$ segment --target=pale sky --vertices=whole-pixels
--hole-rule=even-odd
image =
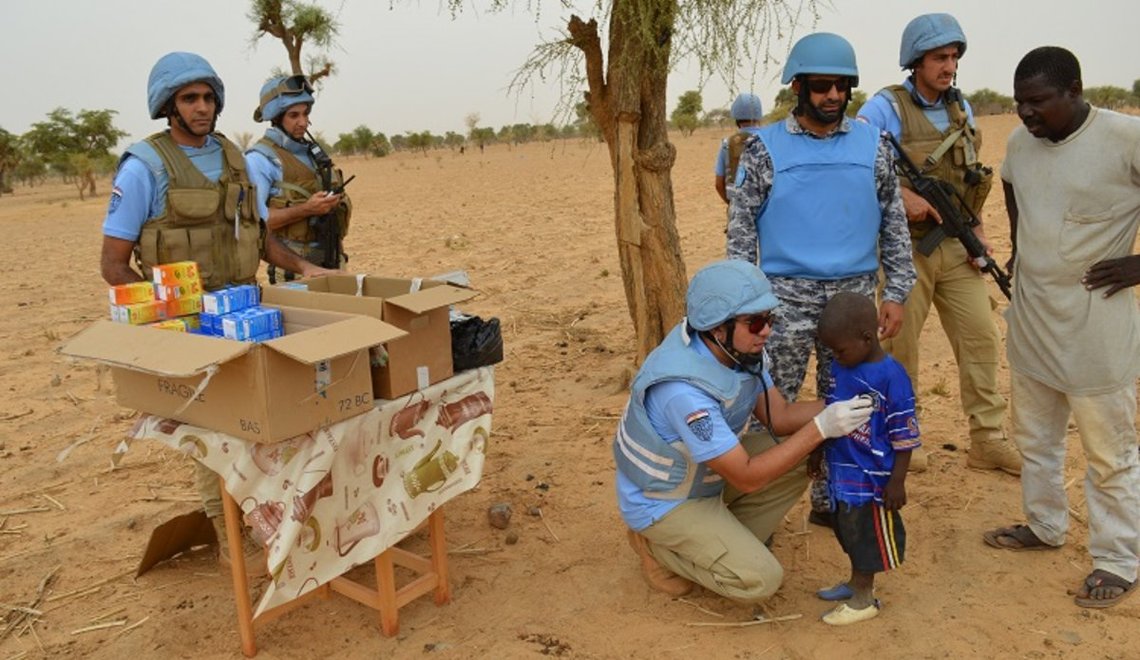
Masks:
[[[157,58],[173,49],[197,52],[209,60],[226,84],[226,105],[218,128],[232,135],[246,130],[258,136],[266,125],[251,121],[259,89],[273,67],[287,67],[284,46],[267,36],[250,49],[253,26],[245,17],[249,2],[239,0],[0,0],[0,62],[5,62],[0,127],[18,135],[55,108],[117,110],[116,124],[135,141],[164,126],[146,115],[146,77]],[[340,72],[323,87],[314,110],[315,129],[331,140],[361,124],[391,136],[409,131],[465,132],[464,117],[477,112],[485,126],[552,121],[560,88],[554,81],[510,97],[505,88],[536,42],[553,37],[571,13],[556,0],[543,0],[538,20],[520,1],[516,10],[498,14],[467,10],[455,21],[435,2],[407,3],[397,0],[314,0],[340,15],[340,48],[331,52]],[[1068,47],[1080,58],[1085,86],[1112,85],[1128,88],[1140,75],[1140,62],[1135,55],[1140,3],[1135,0],[1091,0],[1082,3],[1053,0],[958,0],[954,3],[929,0],[832,0],[815,29],[840,33],[854,43],[861,75],[861,89],[869,93],[903,78],[897,64],[900,33],[909,20],[922,12],[949,11],[959,19],[970,43],[959,70],[959,85],[968,92],[985,86],[1011,96],[1012,72],[1022,55],[1040,44]],[[668,85],[670,109],[684,91],[697,88],[697,65],[680,62]],[[776,67],[751,82],[768,110],[779,88]],[[704,108],[727,107],[733,94],[716,79],[703,88]],[[775,46],[782,58],[790,43]]]

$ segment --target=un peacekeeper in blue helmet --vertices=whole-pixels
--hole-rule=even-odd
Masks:
[[[337,187],[343,182],[340,173],[332,170],[331,163],[309,137],[310,117],[315,101],[311,85],[303,75],[273,77],[261,87],[258,106],[252,115],[255,121],[267,121],[271,124],[263,137],[245,153],[251,180],[257,189],[257,207],[269,230],[279,236],[290,249],[311,261],[321,263],[327,255],[314,223],[334,210],[341,225],[339,234],[342,238],[347,231],[351,207],[346,195],[329,192],[322,177],[328,175],[327,187]],[[275,282],[279,274],[272,267],[269,271],[270,282]],[[345,259],[341,244],[336,251],[341,258],[340,267]],[[286,280],[292,280],[295,274],[287,271],[284,276]],[[322,164],[314,161],[314,154],[322,159]]]
[[[761,102],[757,95],[749,93],[740,93],[732,103],[730,113],[737,127],[737,133],[722,140],[714,168],[714,187],[721,199],[727,204],[731,190],[730,182],[734,180],[739,159],[747,139],[758,132],[764,115]]]
[[[167,129],[129,147],[119,164],[103,226],[104,238],[101,259],[102,276],[110,285],[148,280],[154,264],[196,259],[207,290],[231,284],[254,281],[261,257],[272,264],[313,274],[329,272],[299,258],[275,239],[265,239],[254,208],[252,192],[240,150],[214,129],[225,102],[225,87],[213,67],[199,54],[174,51],[161,57],[153,66],[147,81],[147,108],[152,119],[167,118]],[[219,230],[190,232],[185,229],[190,223],[206,228],[212,222]],[[177,194],[178,203],[169,204],[172,190],[186,190]]]
[[[841,401],[826,407],[819,401],[788,402],[775,388],[764,366],[764,350],[778,302],[765,275],[755,265],[736,260],[718,261],[700,270],[692,279],[686,297],[687,316],[647,358],[631,385],[631,395],[614,440],[617,497],[631,546],[638,555],[649,586],[677,598],[697,584],[738,602],[755,603],[768,597],[782,584],[783,568],[765,545],[788,510],[799,500],[808,483],[804,459],[827,438],[843,436],[866,422],[872,412],[866,400]],[[751,417],[759,419],[769,431],[745,433]]]

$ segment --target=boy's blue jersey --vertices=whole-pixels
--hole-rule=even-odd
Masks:
[[[860,395],[869,395],[874,399],[875,409],[869,421],[847,436],[830,440],[825,445],[825,456],[828,463],[830,492],[833,500],[858,506],[873,502],[882,503],[882,493],[889,479],[894,463],[894,450],[910,451],[920,446],[913,389],[904,367],[888,354],[880,361],[863,363],[854,367],[845,367],[833,360],[831,367],[833,387],[826,399],[828,404]]]

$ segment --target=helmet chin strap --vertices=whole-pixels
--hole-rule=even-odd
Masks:
[[[727,346],[718,339],[711,331],[709,335],[722,351],[724,351],[729,358],[741,368],[753,372],[755,367],[763,365],[763,350],[759,353],[755,354],[743,352],[729,347],[733,345],[734,323],[729,323],[726,333]]]
[[[182,129],[189,134],[199,137],[205,136],[197,136],[189,126],[180,113],[172,100],[167,111],[167,117],[173,117]],[[216,129],[216,125],[219,114],[215,111],[208,134],[214,133]]]

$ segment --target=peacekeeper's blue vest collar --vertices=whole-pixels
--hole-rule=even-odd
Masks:
[[[307,145],[291,138],[275,126],[267,129],[264,136],[269,141],[287,151],[294,156],[303,164],[311,170],[315,170]],[[280,168],[282,165],[278,156],[271,147],[260,143],[255,143],[250,149],[260,153],[268,158]]]
[[[645,393],[653,384],[678,380],[690,383],[721,402],[722,410],[743,404],[751,407],[753,402],[739,402],[740,378],[735,371],[700,353],[695,344],[701,340],[686,333],[686,324],[683,320],[648,357],[632,384],[630,397],[612,446],[617,468],[650,498],[667,499],[703,498],[719,495],[723,488],[723,479],[703,464],[694,462],[682,441],[666,442],[654,431],[645,406]]]
[[[821,139],[804,131],[791,132],[784,121],[764,127],[760,134],[773,163],[774,175],[770,193],[756,220],[760,249],[760,263],[766,275],[819,280],[836,280],[874,272],[878,269],[878,237],[882,216],[878,200],[874,168],[880,141],[879,130],[865,123],[845,119],[839,130]]]

